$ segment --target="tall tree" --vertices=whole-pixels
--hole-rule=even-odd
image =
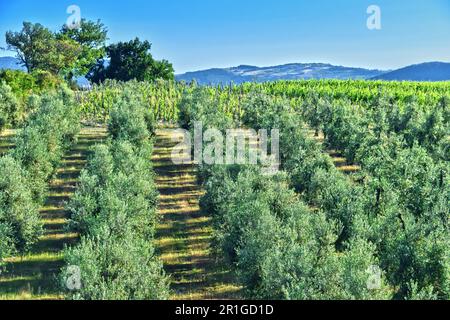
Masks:
[[[82,51],[81,46],[74,41],[69,39],[53,39],[50,43],[52,47],[47,54],[48,55],[43,56],[43,62],[39,65],[39,69],[45,70],[55,75],[60,75],[64,76],[71,72],[74,65],[77,61],[79,56]]]
[[[39,70],[43,70],[59,75],[69,68],[69,69],[74,65],[82,51],[80,44],[69,38],[62,38],[58,37],[49,30],[40,24],[35,24],[28,22],[24,22],[22,30],[18,32],[7,31],[6,36],[6,41],[8,45],[8,49],[16,52],[18,58],[26,68],[28,72]]]
[[[70,39],[81,45],[81,51],[75,64],[71,72],[73,76],[85,76],[95,65],[98,59],[101,59],[105,54],[105,45],[107,38],[107,33],[108,31],[104,24],[98,20],[95,22],[83,19],[81,21],[80,27],[75,29],[71,29],[64,25],[57,36],[60,39]]]
[[[25,66],[28,72],[38,68],[42,61],[42,55],[51,51],[49,45],[53,38],[52,32],[40,24],[35,24],[28,22],[24,22],[22,30],[19,32],[14,32],[10,31],[6,32],[6,41],[9,50],[16,52],[18,58],[23,66]]]
[[[106,54],[109,61],[103,59],[99,59],[98,63],[91,71],[88,77],[91,81],[96,83],[104,81],[106,79],[115,79],[121,81],[128,81],[134,79],[141,81],[149,81],[157,79],[173,79],[174,75],[174,70],[172,64],[165,60],[159,61],[154,60],[150,52],[151,48],[151,44],[147,41],[140,41],[138,37],[128,42],[121,42],[111,45],[106,48]]]
[[[167,61],[167,60],[164,59],[160,61],[155,60],[153,66],[153,71],[152,69],[153,77],[156,79],[163,79],[170,80],[174,79],[174,70],[172,64]]]

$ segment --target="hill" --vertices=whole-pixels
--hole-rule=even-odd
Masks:
[[[278,66],[262,67],[243,65],[236,67],[220,69],[211,69],[181,74],[176,76],[177,80],[189,82],[195,79],[198,83],[203,85],[212,84],[228,83],[232,82],[237,84],[245,82],[261,82],[281,80],[314,79],[369,79],[381,75],[385,71],[346,67],[320,63],[293,63]]]
[[[25,68],[19,64],[19,60],[13,57],[0,57],[0,70],[2,69],[21,70],[25,70]]]
[[[413,65],[390,72],[372,78],[376,80],[401,81],[450,81],[450,63],[438,62],[428,62],[430,63],[425,63]]]

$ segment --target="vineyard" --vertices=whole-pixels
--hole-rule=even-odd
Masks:
[[[450,299],[450,83],[315,80],[311,81],[288,81],[209,87],[172,81],[130,82],[107,81],[88,90],[73,91],[63,86],[50,92],[18,97],[8,85],[0,83],[0,299],[139,300],[192,299],[362,300],[379,299],[415,300]],[[203,122],[203,135],[209,128],[224,133],[229,129],[279,130],[279,172],[267,174],[267,163],[239,164],[172,163],[172,152],[181,135],[172,129],[184,129],[194,136],[197,122]],[[246,158],[254,146],[249,143],[246,150]],[[269,146],[275,146],[275,140],[268,138]],[[208,152],[209,144],[201,151]]]

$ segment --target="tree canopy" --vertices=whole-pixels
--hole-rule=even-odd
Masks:
[[[128,81],[134,79],[141,81],[150,81],[158,79],[174,79],[174,70],[172,64],[165,60],[155,60],[150,52],[152,44],[148,41],[142,41],[137,38],[127,42],[120,42],[106,46],[108,29],[100,20],[92,21],[82,19],[79,28],[72,29],[64,25],[59,31],[54,33],[39,23],[24,22],[21,30],[17,32],[10,31],[6,32],[6,41],[9,50],[16,52],[17,57],[30,74],[39,70],[43,70],[57,76],[62,77],[69,81],[78,76],[86,76],[91,82],[100,83],[107,79],[114,79],[120,81]]]
[[[23,66],[30,72],[39,69],[51,71],[57,73],[61,67],[61,63],[68,63],[73,61],[80,49],[74,41],[65,40],[57,41],[54,35],[50,30],[38,23],[34,24],[29,22],[24,22],[21,31],[17,32],[8,31],[6,34],[6,41],[9,50],[16,52],[17,56]]]
[[[147,41],[140,41],[138,37],[134,39],[128,42],[121,42],[109,45],[106,49],[107,60],[103,59],[99,59],[97,63],[88,75],[88,79],[95,83],[100,83],[107,79],[113,79],[121,81],[127,81],[135,79],[139,81],[149,81],[157,79],[174,79],[174,70],[172,64],[165,60],[158,61],[154,59],[150,52],[152,44]]]
[[[95,22],[82,19],[81,21],[80,28],[72,29],[69,28],[65,25],[62,27],[60,33],[56,36],[60,39],[69,39],[78,43],[81,47],[81,51],[75,64],[73,67],[72,74],[76,76],[85,76],[96,63],[98,59],[101,59],[105,53],[105,46],[107,38],[107,33],[108,31],[104,24],[99,21]]]

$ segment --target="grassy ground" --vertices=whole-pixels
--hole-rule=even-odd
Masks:
[[[172,163],[171,158],[172,149],[176,142],[171,141],[171,132],[167,130],[158,130],[156,139],[153,160],[155,171],[157,175],[157,183],[160,194],[160,202],[158,210],[161,217],[161,221],[157,231],[157,247],[164,264],[166,271],[171,278],[171,287],[173,291],[172,299],[225,299],[238,298],[240,289],[237,285],[233,284],[233,278],[230,272],[226,267],[219,265],[212,254],[210,246],[212,234],[211,220],[206,213],[200,211],[199,202],[202,191],[197,182],[195,172],[195,166],[191,164],[183,165],[176,165]]]
[[[5,154],[9,149],[13,147],[13,139],[15,134],[15,130],[7,129],[9,130],[5,130],[0,133],[0,156]]]
[[[83,128],[79,136],[78,143],[68,152],[50,185],[49,196],[45,204],[40,211],[44,227],[43,235],[30,253],[24,256],[18,256],[7,259],[6,269],[0,275],[0,299],[61,299],[57,284],[56,276],[63,262],[61,251],[65,246],[77,241],[78,235],[66,231],[67,213],[64,209],[64,204],[74,192],[79,174],[85,164],[89,147],[94,144],[100,142],[105,135],[105,130],[100,128]]]
[[[362,168],[358,165],[354,164],[349,164],[345,158],[340,151],[331,149],[324,150],[332,159],[337,169],[342,172],[346,174],[350,174],[358,172]],[[318,142],[322,144],[324,143],[324,136],[321,132],[317,135],[315,134],[315,130],[309,128],[305,128],[306,132],[307,132],[308,136],[314,139]]]

